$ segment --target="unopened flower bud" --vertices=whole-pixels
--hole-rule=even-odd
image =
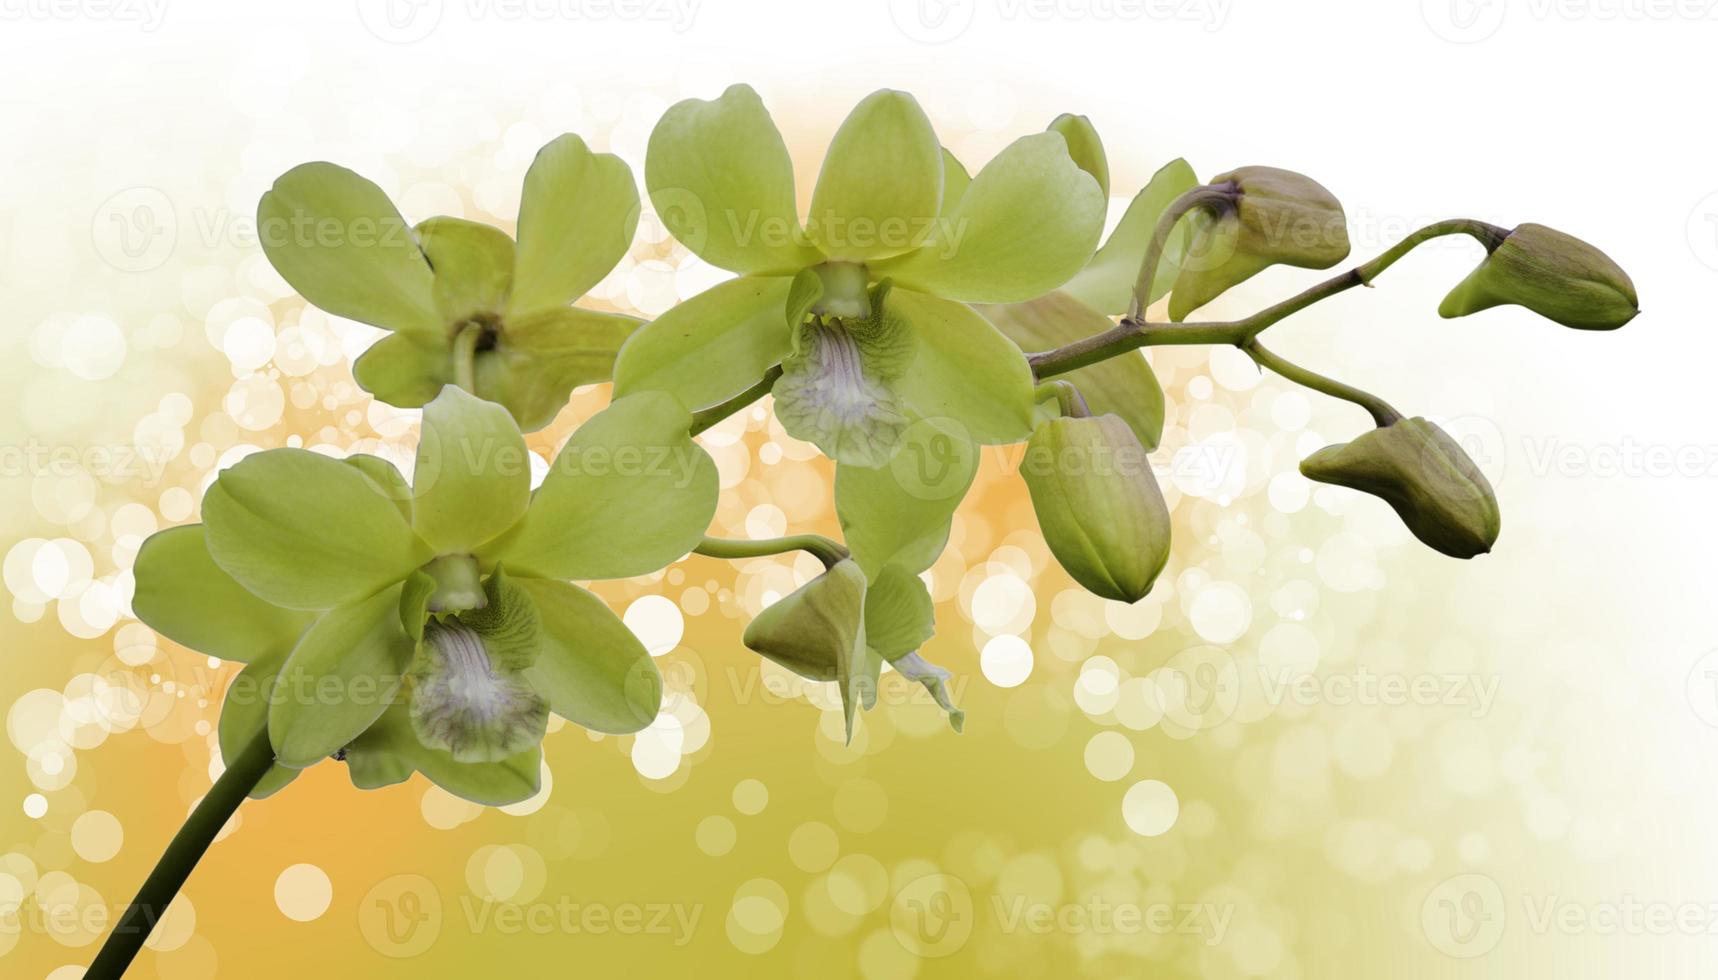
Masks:
[[[1581,240],[1542,225],[1524,224],[1515,229],[1443,300],[1438,312],[1445,318],[1460,317],[1499,305],[1518,304],[1562,325],[1579,329],[1608,330],[1622,326],[1638,314],[1638,300],[1634,285],[1627,274],[1603,252]]]
[[[864,611],[868,580],[856,561],[845,558],[801,588],[764,609],[747,627],[742,638],[744,645],[808,680],[839,683],[843,698],[849,740],[857,706],[862,701],[874,701],[880,662],[868,650],[864,628]]]
[[[1147,594],[1169,558],[1171,521],[1143,444],[1121,417],[1110,414],[1095,417],[1060,417],[1040,423],[1030,441],[1021,467],[1046,543],[1063,568],[1088,591],[1103,597],[1132,604]]]
[[[1500,532],[1500,514],[1495,494],[1479,467],[1448,434],[1423,418],[1408,418],[1371,431],[1349,442],[1323,448],[1300,463],[1300,471],[1311,480],[1352,488],[1379,497],[1391,505],[1409,529],[1422,542],[1443,554],[1466,559],[1490,551]]]
[[[1316,269],[1327,268],[1345,259],[1351,250],[1341,203],[1326,188],[1304,175],[1272,167],[1244,167],[1212,179],[1209,186],[1225,194],[1192,217],[1193,232],[1170,298],[1169,313],[1176,321],[1274,264]]]

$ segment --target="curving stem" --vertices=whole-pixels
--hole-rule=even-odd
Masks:
[[[810,533],[777,538],[742,540],[707,537],[693,552],[706,556],[729,560],[765,557],[793,551],[805,551],[818,558],[827,569],[851,556],[848,549],[840,543],[821,535]]]
[[[1404,417],[1396,409],[1377,396],[1358,388],[1319,374],[1286,360],[1264,348],[1256,338],[1250,338],[1239,345],[1258,365],[1302,386],[1360,406],[1370,413],[1378,427],[1388,427]]]
[[[116,980],[121,977],[206,850],[234,812],[273,765],[276,759],[265,727],[242,749],[180,828],[130,904],[119,919],[84,976],[84,980]]]

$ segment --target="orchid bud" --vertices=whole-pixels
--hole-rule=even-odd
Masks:
[[[808,680],[838,683],[843,697],[847,734],[851,738],[856,709],[861,702],[874,702],[880,661],[868,649],[864,627],[867,579],[856,561],[846,558],[794,592],[764,609],[747,627],[742,638],[744,645]]]
[[[1299,173],[1268,167],[1244,167],[1215,178],[1209,186],[1221,195],[1192,216],[1192,237],[1171,294],[1169,312],[1176,321],[1274,264],[1316,269],[1329,268],[1348,256],[1350,249],[1345,215],[1339,201],[1325,187]]]
[[[1108,414],[1095,417],[1060,417],[1040,423],[1029,443],[1021,468],[1046,542],[1062,567],[1087,590],[1102,597],[1132,603],[1144,597],[1169,559],[1171,520],[1146,451],[1131,428],[1118,415]]]
[[[1576,329],[1605,330],[1621,327],[1639,313],[1636,290],[1628,275],[1603,252],[1579,239],[1539,224],[1523,224],[1508,234],[1467,278],[1448,293],[1438,311],[1445,318],[1459,317],[1499,305],[1518,304],[1560,324]]]
[[[1463,559],[1489,552],[1500,531],[1500,513],[1493,489],[1475,463],[1448,434],[1423,418],[1409,418],[1372,430],[1350,442],[1323,448],[1300,463],[1302,474],[1315,481],[1348,487],[1379,497],[1391,505],[1409,529],[1423,543],[1444,554]]]

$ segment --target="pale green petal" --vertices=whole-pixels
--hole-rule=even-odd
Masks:
[[[251,739],[266,729],[270,700],[275,689],[277,676],[287,656],[287,650],[282,651],[250,663],[234,678],[227,689],[218,723],[218,739],[222,758],[229,763],[237,759]],[[266,798],[292,781],[301,770],[274,764],[250,791],[249,796],[256,799]]]
[[[812,199],[806,230],[829,258],[863,262],[900,254],[918,246],[932,227],[941,204],[943,152],[928,118],[911,94],[883,89],[862,100],[851,112],[831,141]]]
[[[1106,201],[1095,180],[1070,159],[1066,142],[1056,133],[1043,133],[1022,138],[1009,145],[972,180],[955,209],[936,222],[936,233],[917,250],[876,266],[877,275],[893,277],[898,285],[952,299],[974,302],[1015,302],[1033,298],[1063,284],[1091,259],[1104,225]]]
[[[506,407],[524,431],[531,432],[551,424],[566,405],[574,388],[610,380],[618,350],[645,321],[630,316],[565,307],[509,318],[499,346],[476,357],[476,393]]]
[[[718,285],[681,303],[632,334],[615,363],[615,398],[643,391],[668,391],[694,411],[718,404],[753,386],[790,351],[790,332],[783,321],[791,279],[783,277],[756,278],[744,277]]]
[[[949,215],[957,206],[972,181],[968,171],[952,153],[945,148],[942,152],[943,158],[943,185],[940,215]]]
[[[673,397],[656,391],[621,398],[583,424],[559,451],[519,528],[481,550],[521,575],[567,580],[623,578],[658,570],[693,550],[708,529],[717,502],[718,478],[713,460],[687,435],[692,417]]]
[[[952,728],[958,733],[963,730],[965,713],[955,706],[947,682],[951,675],[947,670],[930,663],[914,651],[892,662],[891,666],[905,678],[922,684],[941,708],[947,713]]]
[[[393,502],[404,520],[410,525],[413,517],[412,510],[413,493],[405,478],[391,462],[380,457],[362,453],[355,453],[340,460],[347,465],[355,468],[367,476],[382,489],[389,500]]]
[[[930,567],[945,547],[954,513],[971,484],[978,467],[978,447],[953,425],[922,420],[907,428],[902,445],[886,467],[877,468],[837,465],[834,501],[847,547],[868,576],[874,578],[892,564],[913,575]]]
[[[355,600],[403,579],[431,554],[411,530],[392,497],[393,492],[345,462],[305,450],[285,448],[255,453],[222,472],[203,500],[208,549],[217,564],[248,590],[272,603],[294,609],[323,610]]]
[[[520,207],[517,259],[509,313],[526,313],[563,306],[585,294],[614,268],[630,247],[640,215],[638,194],[630,168],[617,155],[592,153],[580,137],[567,133],[541,148],[526,175]]]
[[[911,323],[916,341],[916,356],[896,385],[909,410],[924,418],[953,420],[965,429],[968,436],[981,444],[1004,444],[1023,440],[1030,435],[1034,385],[1031,370],[1022,350],[971,308],[963,304],[896,287],[888,296],[894,310]]]
[[[394,700],[413,657],[415,644],[401,627],[398,608],[402,588],[394,586],[362,600],[328,611],[310,628],[284,664],[268,716],[269,731],[279,764],[302,769],[340,750],[371,725]]]
[[[870,315],[863,318],[831,318],[799,325],[796,352],[783,359],[783,373],[772,387],[777,417],[787,434],[815,445],[833,460],[877,467],[889,460],[909,420],[897,382],[912,364],[917,348],[913,327],[888,301],[889,288],[885,283],[871,291]]]
[[[1160,217],[1170,203],[1199,183],[1193,171],[1185,160],[1177,159],[1161,168],[1134,198],[1114,231],[1085,268],[1068,281],[1063,290],[1099,312],[1109,316],[1127,313],[1143,259]],[[1154,302],[1167,294],[1174,281],[1187,246],[1189,224],[1181,221],[1172,233],[1154,278],[1150,300]]]
[[[414,733],[426,747],[446,751],[458,762],[500,762],[541,742],[546,731],[549,703],[534,687],[526,673],[540,652],[542,632],[536,606],[531,597],[498,568],[484,584],[486,604],[453,617],[437,618],[427,624],[409,674],[410,708]]]
[[[1106,153],[1100,137],[1088,118],[1082,115],[1065,113],[1054,119],[1047,129],[1062,135],[1067,143],[1070,156],[1078,166],[1089,174],[1098,182],[1101,193],[1107,198],[1109,194],[1110,177]]]
[[[505,306],[513,281],[515,244],[503,231],[486,224],[445,216],[422,221],[416,230],[424,252],[434,272],[434,296],[439,313],[446,324],[457,324],[479,315],[497,316]]]
[[[785,324],[796,341],[798,329],[825,293],[824,279],[815,268],[807,268],[800,271],[791,281],[785,307]]]
[[[934,606],[926,585],[919,576],[898,565],[888,565],[872,578],[866,593],[864,613],[866,642],[881,659],[892,661],[916,650],[934,634]]]
[[[1114,413],[1127,422],[1147,450],[1155,449],[1161,436],[1165,412],[1163,392],[1142,351],[1131,351],[1056,377],[1076,385],[1094,414]],[[1025,303],[981,306],[978,311],[1023,349],[1030,352],[1044,351],[1112,329],[1114,322],[1064,292],[1056,291]]]
[[[314,616],[277,607],[253,595],[212,561],[205,544],[204,526],[190,525],[160,531],[144,541],[133,566],[136,584],[131,607],[138,618],[160,634],[185,647],[219,659],[249,663],[290,650]]]
[[[523,438],[509,413],[502,407],[450,385],[425,408],[412,485],[414,493],[414,530],[437,554],[465,554],[512,527],[524,513],[530,498],[530,457]]]
[[[522,577],[515,580],[536,602],[542,633],[542,645],[534,665],[525,672],[535,687],[547,698],[554,713],[585,728],[604,733],[629,734],[650,725],[660,710],[663,686],[659,670],[643,645],[601,599],[585,590],[563,582]]]
[[[433,274],[410,227],[379,186],[349,170],[323,161],[299,165],[281,176],[259,201],[257,233],[261,247],[279,274],[309,302],[330,313],[388,329],[433,334],[444,329],[434,299]]]
[[[416,334],[396,334],[384,337],[360,355],[353,367],[353,374],[360,387],[384,402],[402,408],[418,408],[434,398],[445,385],[453,383],[454,376],[450,346],[444,336]]]
[[[540,791],[542,753],[540,743],[501,762],[463,763],[454,760],[450,753],[425,747],[416,739],[405,705],[395,705],[349,747],[346,758],[353,784],[364,790],[401,783],[417,770],[447,792],[483,806],[504,806],[530,799]]]
[[[792,162],[785,144],[756,92],[747,85],[733,85],[714,101],[687,99],[667,109],[650,136],[646,164],[646,182],[655,212],[678,241],[710,264],[743,274],[790,275],[800,268],[820,261],[820,254],[807,243],[799,224]]]

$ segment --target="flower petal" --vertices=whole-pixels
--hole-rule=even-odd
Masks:
[[[818,446],[830,458],[859,465],[881,466],[889,459],[908,421],[897,382],[913,359],[916,346],[912,326],[889,304],[887,285],[873,291],[870,315],[864,318],[829,318],[799,325],[797,351],[783,360],[783,372],[772,388],[778,420],[790,435]]]
[[[879,668],[866,643],[864,608],[867,585],[865,573],[851,560],[842,561],[791,594],[765,608],[744,630],[744,645],[807,679],[837,682],[842,693],[847,735],[850,742],[858,704],[875,699],[875,676]]]
[[[517,574],[561,580],[623,578],[655,571],[687,554],[699,543],[715,512],[719,483],[714,462],[689,436],[690,414],[671,396],[657,392],[645,392],[618,400],[583,424],[559,451],[519,527],[479,551],[481,555],[503,562]]]
[[[1100,137],[1088,118],[1082,115],[1064,113],[1051,122],[1046,130],[1061,134],[1068,145],[1070,156],[1078,166],[1089,174],[1097,181],[1101,193],[1107,198],[1109,194],[1109,171],[1106,153]]]
[[[892,307],[912,325],[917,344],[916,354],[897,385],[910,411],[927,418],[947,418],[959,423],[970,438],[981,444],[1004,444],[1023,440],[1030,435],[1033,397],[1032,372],[1022,350],[967,305],[896,287],[888,296]]]
[[[925,583],[915,574],[898,565],[888,565],[872,578],[865,596],[864,613],[866,642],[881,659],[892,661],[916,650],[934,634],[934,605]]]
[[[402,782],[418,770],[442,789],[482,806],[505,806],[531,798],[540,791],[542,749],[539,744],[497,763],[460,763],[448,752],[424,747],[414,734],[406,705],[395,704],[350,746],[346,758],[353,783],[361,789],[373,789]]]
[[[131,607],[138,618],[154,630],[182,646],[219,659],[248,663],[288,652],[314,616],[278,607],[255,596],[214,563],[208,552],[202,524],[166,529],[149,537],[140,548],[134,567],[136,585]]]
[[[951,675],[947,670],[930,663],[915,652],[905,655],[892,662],[891,666],[906,679],[922,684],[941,708],[947,713],[952,728],[958,733],[963,730],[964,712],[955,706],[947,682]]]
[[[302,769],[340,750],[370,726],[394,700],[414,654],[415,644],[402,628],[397,610],[402,589],[398,585],[326,613],[310,628],[284,664],[268,714],[269,731],[279,764]]]
[[[751,387],[789,352],[791,333],[782,321],[792,279],[784,277],[746,277],[725,282],[688,299],[634,332],[618,356],[614,370],[616,399],[641,391],[669,391],[694,410],[716,405]]]
[[[567,307],[540,311],[507,319],[503,341],[493,350],[477,355],[476,384],[478,394],[506,406],[523,431],[530,432],[551,424],[566,405],[573,387],[610,380],[617,353],[627,339],[645,322],[629,316]]]
[[[1163,392],[1143,352],[1132,351],[1059,376],[1077,386],[1094,414],[1116,413],[1131,427],[1147,450],[1155,449],[1161,436],[1165,413]],[[1060,290],[1022,304],[980,306],[978,311],[1025,351],[1044,351],[1109,330],[1115,325],[1110,319]]]
[[[278,273],[309,302],[327,312],[392,330],[435,334],[443,328],[433,296],[433,274],[410,228],[379,186],[353,172],[330,163],[316,162],[299,165],[281,176],[262,197],[258,207],[258,237],[263,250]]]
[[[517,260],[508,312],[523,313],[564,306],[586,293],[613,269],[629,248],[640,216],[638,193],[630,168],[617,155],[592,153],[580,137],[567,133],[541,148],[526,175],[520,207]]]
[[[515,257],[514,243],[505,233],[490,225],[458,218],[442,216],[422,221],[415,230],[434,273],[434,296],[437,308],[445,324],[458,324],[478,314],[498,315],[505,307],[512,285]]]
[[[270,700],[276,688],[278,674],[287,656],[284,650],[247,665],[231,682],[224,698],[217,731],[222,759],[229,761],[236,760],[251,739],[266,728]],[[291,782],[301,770],[274,764],[250,792],[249,797],[257,799],[265,798]]]
[[[955,209],[971,182],[970,174],[955,156],[945,148],[942,152],[943,162],[943,184],[940,214],[947,215]]]
[[[533,686],[526,673],[541,649],[541,626],[534,601],[498,568],[484,585],[487,604],[454,617],[432,619],[426,626],[410,674],[410,712],[414,732],[423,746],[449,752],[456,762],[499,762],[540,743],[546,731],[548,702]]]
[[[662,677],[644,646],[601,599],[585,590],[563,582],[521,577],[516,582],[535,600],[542,629],[542,644],[535,662],[526,672],[534,686],[547,698],[554,713],[585,728],[604,733],[627,734],[646,728],[659,713],[662,697]]]
[[[836,467],[835,504],[845,541],[855,561],[873,579],[893,564],[914,575],[930,567],[946,545],[953,515],[970,486],[978,468],[978,448],[952,423],[922,420],[907,428],[901,446],[885,468],[867,468],[841,464]]]
[[[917,247],[931,230],[941,204],[943,154],[928,117],[911,94],[882,89],[861,101],[850,113],[831,142],[814,191],[807,230],[824,254],[833,259],[863,262],[900,254]]]
[[[874,267],[877,275],[893,277],[898,285],[948,298],[974,302],[1015,302],[1033,298],[1066,282],[1091,259],[1104,225],[1106,202],[1095,180],[1070,159],[1067,142],[1057,133],[1042,133],[1021,138],[1008,146],[973,179],[955,208],[936,222],[936,233],[917,250]]]
[[[392,498],[393,491],[345,462],[301,449],[282,448],[252,454],[221,473],[203,500],[207,546],[215,562],[249,591],[270,602],[292,609],[325,610],[362,597],[402,579],[431,555],[414,534]]]
[[[353,366],[354,377],[361,387],[385,403],[403,408],[421,407],[436,396],[445,385],[453,383],[454,379],[450,346],[445,336],[418,334],[396,334],[384,337],[361,354]]]
[[[1177,159],[1161,168],[1131,202],[1118,225],[1088,264],[1063,286],[1064,291],[1106,316],[1127,313],[1143,259],[1162,213],[1176,198],[1199,184],[1194,172],[1185,160]],[[1183,221],[1172,232],[1154,279],[1150,299],[1153,303],[1169,292],[1186,250],[1190,225]]]
[[[676,239],[709,264],[743,274],[782,275],[820,261],[819,253],[806,242],[798,220],[792,162],[781,136],[756,92],[747,85],[732,85],[716,100],[687,99],[667,109],[650,135],[646,164],[646,182],[654,210]]]
[[[507,410],[450,385],[425,408],[412,485],[414,494],[413,529],[437,554],[465,554],[512,527],[524,513],[530,498],[530,457],[523,438]]]

